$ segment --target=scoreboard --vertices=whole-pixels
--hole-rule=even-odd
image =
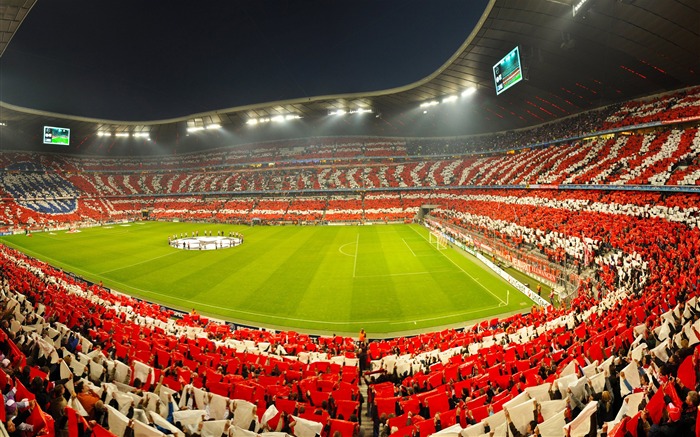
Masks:
[[[493,72],[496,90],[496,94],[498,95],[511,87],[523,79],[522,70],[520,59],[519,49],[517,46],[496,64],[493,67]]]
[[[44,126],[43,131],[43,144],[65,145],[69,145],[70,141],[70,129],[66,128],[48,126]]]

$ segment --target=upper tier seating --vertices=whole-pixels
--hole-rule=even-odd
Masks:
[[[36,227],[133,218],[149,210],[153,217],[226,221],[275,220],[407,220],[428,204],[436,207],[426,221],[437,230],[470,244],[496,240],[505,248],[516,249],[544,275],[563,276],[572,265],[590,274],[578,277],[578,294],[566,306],[535,308],[529,313],[485,320],[460,330],[451,329],[360,344],[347,337],[313,337],[291,331],[236,329],[193,313],[176,318],[173,311],[80,282],[67,273],[0,245],[0,296],[3,306],[0,342],[5,407],[3,423],[10,419],[27,435],[83,436],[88,428],[96,435],[158,436],[166,434],[209,437],[246,435],[251,422],[256,431],[278,429],[298,435],[357,435],[362,414],[359,381],[370,383],[367,401],[375,428],[393,436],[428,436],[442,429],[473,436],[524,433],[533,418],[542,436],[586,435],[589,427],[605,428],[609,436],[650,434],[691,435],[698,420],[697,375],[700,370],[700,261],[698,195],[654,192],[539,189],[538,184],[639,185],[664,186],[697,185],[700,144],[698,128],[679,125],[665,130],[520,150],[512,154],[462,156],[463,144],[347,138],[289,141],[154,160],[73,157],[12,152],[0,153],[2,172],[0,223]],[[580,115],[532,130],[470,139],[470,150],[509,150],[610,128],[699,116],[700,88]],[[65,386],[67,395],[57,395],[58,408],[51,408],[50,393],[54,386]],[[87,392],[69,396],[82,385],[103,396],[104,408]],[[535,189],[484,189],[479,186],[517,185]]]
[[[700,87],[690,89],[664,95],[664,96],[628,102],[622,105],[617,111],[606,118],[603,127],[607,129],[610,128],[628,126],[658,121],[667,121],[695,117],[700,116]]]
[[[655,185],[697,185],[700,180],[700,133],[696,127],[649,134],[636,134],[585,143],[534,149],[514,155],[491,156],[335,167],[314,166],[209,172],[139,174],[127,173],[94,173],[66,174],[58,172],[17,169],[3,173],[5,208],[0,211],[0,221],[11,226],[24,225],[39,226],[89,219],[97,222],[135,217],[144,209],[151,209],[155,218],[172,218],[180,214],[191,219],[249,220],[254,216],[267,220],[293,220],[301,214],[298,208],[291,208],[292,194],[276,200],[279,204],[270,209],[248,203],[242,208],[230,206],[239,202],[236,198],[226,200],[227,195],[251,192],[311,190],[323,191],[436,187],[540,184]],[[361,201],[343,206],[336,202],[330,207],[328,194],[323,195],[324,208],[316,203],[312,220],[387,220],[401,220],[414,217],[421,202],[413,205],[411,192],[400,193],[401,202],[378,210],[375,204]],[[381,197],[388,193],[376,193]],[[288,210],[296,211],[290,216]]]

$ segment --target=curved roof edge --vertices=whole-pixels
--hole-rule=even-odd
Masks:
[[[149,126],[183,122],[194,119],[213,115],[237,113],[254,110],[262,110],[273,107],[325,102],[342,99],[358,99],[392,95],[414,89],[429,82],[442,73],[459,57],[474,39],[487,19],[497,0],[490,0],[479,20],[465,40],[450,58],[431,74],[415,82],[397,87],[375,91],[324,95],[256,103],[226,108],[215,109],[166,119],[146,120],[117,120],[88,117],[29,108],[5,102],[0,100],[0,106],[17,112],[21,112],[33,115],[58,118],[91,123],[98,123],[112,125],[141,126],[145,125]]]

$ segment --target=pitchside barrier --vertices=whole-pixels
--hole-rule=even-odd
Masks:
[[[430,230],[430,235],[437,234],[441,235],[452,244],[469,253],[481,261],[489,268],[500,276],[522,293],[538,305],[545,307],[550,305],[550,303],[506,272],[481,254],[472,250],[460,242],[451,237],[448,237],[443,233],[430,228],[426,223],[426,227]]]

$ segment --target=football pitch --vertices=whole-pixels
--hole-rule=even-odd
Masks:
[[[527,310],[532,304],[530,300],[474,258],[452,248],[440,249],[429,242],[429,230],[417,225],[323,226],[254,226],[190,223],[138,222],[83,229],[75,233],[61,231],[2,237],[1,242],[93,282],[100,282],[115,290],[187,312],[194,308],[204,315],[255,326],[292,329],[321,334],[333,333],[355,335],[363,327],[370,336],[386,336],[446,326],[465,326],[474,321],[510,312]],[[168,236],[196,232],[203,236],[205,231],[242,234],[245,240],[239,246],[214,250],[182,250],[168,245]]]

